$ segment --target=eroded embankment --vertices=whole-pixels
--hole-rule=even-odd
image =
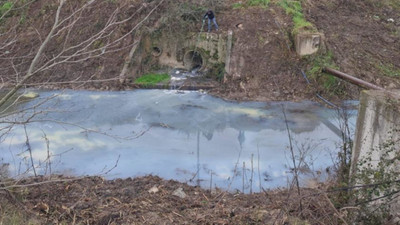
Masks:
[[[234,1],[227,0],[216,3],[214,8],[220,28],[219,32],[212,32],[211,36],[227,34],[228,30],[233,31],[233,41],[228,76],[223,76],[224,65],[227,61],[220,58],[220,52],[198,52],[215,58],[220,65],[208,67],[206,57],[193,57],[196,49],[185,49],[185,51],[167,52],[165,47],[154,41],[160,41],[173,49],[177,49],[167,41],[172,40],[182,45],[189,34],[196,34],[202,27],[201,19],[208,5],[200,1],[150,1],[146,3],[128,1],[108,2],[94,1],[84,9],[80,10],[81,2],[68,3],[62,8],[60,17],[62,22],[55,32],[34,69],[34,76],[27,81],[28,86],[48,88],[122,89],[131,88],[129,84],[142,74],[163,69],[168,63],[160,63],[161,59],[170,60],[170,67],[177,64],[169,59],[175,58],[188,67],[207,67],[211,75],[207,78],[223,82],[210,93],[227,99],[268,101],[273,100],[292,100],[313,99],[316,92],[321,93],[330,100],[341,98],[357,98],[359,88],[321,73],[321,67],[328,65],[386,88],[399,87],[399,23],[399,7],[395,1],[373,1],[343,4],[341,0],[330,1],[302,2],[299,13],[319,31],[325,35],[326,51],[310,57],[297,57],[293,47],[293,31],[296,27],[293,18],[293,11],[298,9],[288,7],[300,5],[283,1],[271,1],[268,7],[261,5],[238,4]],[[4,34],[0,38],[2,44],[0,77],[4,83],[10,86],[21,80],[27,71],[42,42],[52,27],[58,4],[45,0],[32,2],[6,16],[1,26]],[[311,85],[307,84],[300,72],[300,68],[309,75]],[[69,17],[72,12],[78,12]]]

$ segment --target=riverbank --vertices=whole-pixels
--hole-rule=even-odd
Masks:
[[[209,68],[209,76],[218,84],[208,93],[225,99],[243,101],[289,101],[316,100],[316,93],[333,102],[345,99],[357,99],[361,89],[322,72],[322,67],[329,66],[388,89],[400,87],[399,18],[399,4],[394,0],[361,2],[345,4],[340,0],[332,1],[322,0],[318,1],[294,2],[300,6],[300,13],[306,21],[312,23],[316,30],[324,34],[325,49],[315,55],[301,57],[296,55],[294,48],[293,20],[290,9],[284,7],[284,1],[270,1],[267,7],[255,4],[250,6],[233,0],[226,0],[214,5],[220,27],[218,32],[212,31],[214,36],[224,34],[231,30],[233,34],[229,71],[223,79],[223,63],[213,68]],[[156,1],[145,3],[128,1],[108,2],[95,1],[89,7],[84,9],[85,18],[79,17],[64,22],[74,25],[65,27],[55,35],[47,45],[34,70],[34,75],[23,85],[48,89],[124,90],[135,88],[134,80],[144,74],[168,68],[160,63],[160,54],[164,51],[155,43],[167,45],[169,40],[178,40],[201,30],[201,17],[208,5],[203,1],[166,1],[158,6]],[[1,26],[7,32],[0,37],[1,46],[0,77],[4,85],[12,86],[25,75],[43,39],[50,31],[58,5],[46,0],[40,0],[27,5],[6,16]],[[81,6],[78,1],[68,7],[64,6],[62,13],[62,19]],[[121,19],[127,19],[128,23],[111,23],[110,31],[102,28],[109,22],[118,19],[104,15],[114,15]],[[181,59],[183,52],[166,52]],[[304,79],[301,69],[307,74],[310,84]],[[165,35],[165,40],[156,39],[161,34]],[[154,43],[148,42],[146,37],[153,37]],[[179,16],[183,20],[175,20]],[[132,45],[138,45],[136,50]],[[141,26],[135,28],[139,22]]]
[[[100,177],[74,177],[54,176],[50,177],[34,177],[20,181],[9,180],[7,190],[0,189],[1,200],[0,223],[9,225],[24,224],[117,224],[322,224],[338,224],[338,218],[335,214],[335,210],[323,193],[323,187],[318,184],[312,188],[302,188],[300,197],[294,189],[285,189],[267,190],[260,193],[246,194],[226,192],[218,189],[207,190],[170,180],[164,180],[155,176],[110,180],[105,180]],[[298,205],[302,200],[302,207]]]

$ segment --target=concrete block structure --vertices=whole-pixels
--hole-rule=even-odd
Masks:
[[[356,174],[368,167],[364,160],[370,163],[369,169],[375,169],[379,166],[388,172],[394,173],[400,172],[400,96],[400,90],[370,90],[368,91],[363,91],[360,98],[360,104],[352,155],[351,176],[354,178]],[[390,202],[391,215],[400,218],[400,199],[398,198]],[[383,158],[389,158],[382,167],[380,163]],[[359,178],[355,184],[363,184]],[[382,181],[371,181],[374,183]],[[379,204],[378,201],[373,204]]]
[[[168,66],[174,68],[180,68],[188,70],[192,70],[194,68],[199,68],[201,71],[215,64],[226,62],[227,50],[231,48],[227,44],[228,35],[225,33],[193,33],[184,40],[173,39],[164,37],[156,38],[151,38],[148,40],[151,44],[151,49],[149,50],[153,52],[153,56],[158,58],[158,63],[161,65]]]
[[[295,35],[295,45],[296,53],[300,56],[310,55],[316,53],[323,45],[323,41],[324,37],[323,34],[319,33],[310,33],[307,32],[303,33],[299,33]]]

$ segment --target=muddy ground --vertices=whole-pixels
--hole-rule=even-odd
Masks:
[[[4,219],[10,209],[5,206],[6,202],[11,203],[25,215],[24,223],[37,224],[142,224],[311,224],[338,224],[338,217],[334,216],[335,210],[331,205],[320,189],[303,189],[299,198],[296,191],[276,190],[244,195],[240,193],[231,193],[218,190],[206,190],[170,180],[164,180],[158,177],[150,176],[128,179],[105,180],[100,177],[73,178],[58,176],[51,179],[41,177],[20,181],[14,184],[20,187],[9,188],[10,192],[0,191],[1,203],[0,213],[3,217],[2,224],[11,224]],[[43,182],[43,184],[36,186],[29,186],[29,184]],[[299,204],[301,198],[302,203],[301,208]]]
[[[327,49],[333,53],[335,62],[341,71],[348,73],[364,80],[388,89],[399,88],[400,70],[400,4],[395,1],[390,5],[382,6],[386,1],[334,1],[330,2],[322,0],[317,1],[307,1],[305,13],[308,20],[315,24],[319,31],[324,33],[326,40]]]
[[[231,66],[234,71],[227,77],[227,81],[210,93],[227,99],[242,100],[272,101],[277,100],[284,100],[298,101],[306,99],[313,99],[314,96],[313,91],[307,88],[307,83],[301,75],[298,65],[299,59],[288,44],[287,35],[286,30],[291,22],[291,18],[282,10],[273,6],[268,9],[253,8],[245,9],[237,9],[232,12],[221,13],[220,18],[221,29],[229,30],[233,30],[235,39],[234,46],[232,52]]]
[[[334,102],[341,99],[357,99],[361,88],[344,81],[338,80],[334,84],[338,90],[327,90],[317,78],[313,78],[308,74],[311,84],[307,84],[300,71],[309,71],[313,66],[310,59],[320,57],[314,56],[301,58],[296,55],[293,45],[293,37],[290,33],[292,24],[291,18],[278,6],[271,4],[269,8],[265,10],[252,8],[233,10],[222,14],[220,20],[223,28],[233,30],[236,40],[232,55],[232,63],[241,63],[236,61],[238,55],[244,55],[245,67],[242,74],[232,74],[226,83],[211,93],[230,99],[270,101],[271,100],[284,100],[297,101],[307,99],[317,100],[314,93],[318,93],[327,99]],[[400,87],[400,16],[399,7],[385,5],[378,1],[333,1],[320,0],[316,1],[303,1],[303,9],[306,19],[312,23],[324,36],[325,54],[329,53],[333,55],[332,63],[341,71],[388,89]],[[319,76],[327,76],[323,74]]]
[[[328,90],[317,77],[311,78],[311,85],[307,84],[299,70],[309,71],[313,66],[313,57],[299,57],[295,54],[291,32],[293,24],[292,19],[276,2],[272,0],[268,8],[252,7],[244,7],[233,9],[232,4],[238,2],[233,0],[226,0],[213,2],[221,32],[234,31],[234,42],[232,53],[231,67],[241,67],[227,76],[227,80],[209,93],[226,99],[235,100],[253,100],[260,101],[283,100],[297,101],[304,100],[317,100],[314,93],[319,93],[331,101],[343,99],[357,99],[361,89],[344,81],[334,81],[335,88],[341,90]],[[136,34],[142,32],[156,32],[160,30],[178,32],[197,32],[201,23],[197,17],[202,13],[201,9],[210,8],[207,1],[191,1],[192,6],[187,5],[180,11],[173,11],[173,7],[185,5],[187,1],[180,1],[165,0],[150,16],[146,17],[156,6],[159,1],[148,1],[144,3],[137,1],[98,1],[82,14],[82,18],[75,24],[72,32],[60,32],[45,49],[40,65],[63,51],[62,47],[80,43],[100,30],[107,24],[107,17],[101,15],[111,15],[117,7],[121,7],[118,13],[118,19],[125,19],[134,14],[129,22],[115,27],[112,34],[90,44],[88,50],[98,48],[119,38],[121,39],[110,51],[93,58],[99,51],[92,51],[89,58],[78,60],[78,56],[70,59],[73,63],[62,64],[40,71],[27,82],[29,86],[45,88],[61,88],[111,90],[119,90],[136,88],[128,83],[122,84],[118,80]],[[388,4],[394,0],[385,0],[385,5],[377,0],[363,1],[320,0],[303,2],[304,15],[325,37],[326,51],[332,53],[334,63],[339,70],[387,88],[399,88],[400,54],[400,14],[398,5]],[[15,38],[15,42],[0,51],[0,77],[4,85],[12,85],[25,74],[40,44],[50,29],[57,5],[46,0],[34,1],[25,12],[8,17],[1,29],[11,31],[0,37],[0,43],[8,43]],[[128,74],[128,80],[133,80],[142,73],[151,72],[154,60],[144,57],[137,69],[133,68]],[[183,13],[195,19],[186,26],[179,26],[179,19],[172,17]],[[64,8],[64,16],[79,7],[78,2],[69,2]],[[146,18],[140,29],[130,32],[135,25]],[[63,57],[70,53],[65,50]],[[54,62],[61,61],[62,57]]]

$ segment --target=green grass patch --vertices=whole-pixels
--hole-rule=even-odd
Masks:
[[[0,17],[2,16],[13,7],[13,3],[12,2],[6,1],[5,3],[1,3],[0,1]]]
[[[304,57],[304,58],[309,66],[309,68],[306,72],[307,75],[317,83],[321,85],[325,92],[332,94],[338,95],[343,93],[343,88],[340,84],[340,80],[334,76],[323,72],[323,68],[327,67],[335,69],[338,69],[338,66],[334,63],[332,51],[331,53],[330,51],[324,54],[320,54],[309,56]]]
[[[295,34],[299,32],[301,30],[307,30],[316,31],[316,28],[311,23],[306,20],[302,12],[302,6],[300,1],[294,0],[282,0],[278,2],[278,5],[282,7],[285,10],[286,14],[291,15],[294,26],[292,33]]]
[[[320,54],[309,56],[303,57],[307,60],[309,65],[311,65],[311,67],[307,72],[312,78],[316,78],[317,77],[322,73],[322,69],[325,67],[329,67],[335,69],[339,68],[335,65],[335,64],[333,60],[333,53],[330,51],[328,51],[328,52],[324,54]]]
[[[256,6],[264,8],[267,8],[270,2],[270,0],[248,0],[247,5],[250,6]]]
[[[380,63],[378,66],[378,69],[386,76],[400,78],[400,69],[395,67],[394,65],[390,63],[384,64]]]
[[[244,5],[240,2],[236,3],[233,3],[232,6],[233,9],[240,9],[244,7]]]
[[[136,79],[135,82],[136,84],[145,85],[153,85],[161,83],[166,83],[170,80],[170,76],[167,74],[156,74],[152,73],[150,74],[146,74]]]

